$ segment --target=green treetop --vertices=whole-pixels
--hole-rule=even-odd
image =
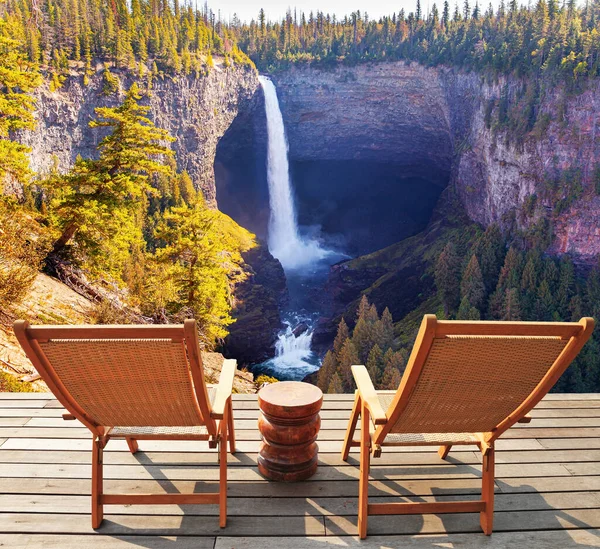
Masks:
[[[218,212],[207,208],[202,199],[198,198],[195,204],[178,206],[166,211],[156,230],[155,238],[164,245],[158,248],[154,259],[158,266],[153,279],[148,283],[152,286],[147,297],[151,302],[153,294],[162,300],[169,313],[197,319],[199,331],[205,344],[212,348],[216,340],[224,338],[227,334],[226,327],[234,321],[230,316],[229,289],[227,274],[222,255],[224,250],[229,248],[218,228]]]
[[[18,130],[31,129],[35,126],[35,120],[33,114],[34,100],[29,94],[40,84],[41,80],[35,64],[26,61],[25,56],[21,51],[21,43],[11,37],[12,30],[8,23],[0,19],[0,191],[2,190],[4,181],[8,177],[20,183],[25,183],[30,175],[27,155],[29,148],[11,139],[12,133]]]
[[[149,107],[139,105],[140,95],[137,85],[133,84],[121,105],[113,108],[96,108],[98,119],[91,122],[90,127],[106,128],[111,130],[101,141],[98,147],[100,154],[98,160],[78,158],[72,170],[66,175],[52,178],[49,191],[55,196],[52,205],[55,218],[61,232],[54,244],[54,253],[60,253],[73,238],[88,252],[95,252],[95,246],[100,240],[120,242],[127,247],[127,242],[139,238],[140,224],[135,219],[147,194],[154,192],[150,182],[150,175],[170,173],[171,168],[160,160],[172,156],[173,152],[162,143],[175,140],[166,131],[158,128],[146,117]]]

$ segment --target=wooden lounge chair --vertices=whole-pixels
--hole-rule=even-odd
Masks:
[[[375,391],[365,366],[352,366],[352,372],[358,388],[342,451],[342,459],[346,461],[351,447],[360,446],[358,529],[360,538],[366,538],[368,515],[480,512],[480,526],[486,535],[492,534],[494,495],[494,441],[517,422],[528,422],[528,413],[550,390],[590,337],[594,326],[593,318],[584,318],[576,323],[438,321],[434,315],[425,315],[398,391]],[[402,502],[368,504],[368,488],[370,457],[379,457],[383,446],[440,445],[439,455],[444,460],[452,445],[478,445],[482,453],[482,497],[479,501],[406,503]],[[361,419],[360,441],[353,439],[359,415]]]
[[[235,360],[224,360],[218,386],[213,387],[205,383],[198,337],[195,320],[186,320],[183,325],[115,326],[30,326],[26,321],[17,321],[14,326],[15,334],[30,360],[61,404],[68,410],[65,419],[77,419],[91,431],[93,439],[92,450],[92,526],[97,529],[103,521],[103,505],[112,504],[220,504],[220,527],[226,527],[227,503],[227,440],[232,454],[235,449],[231,396],[236,364]],[[220,477],[219,492],[196,494],[105,494],[103,490],[103,450],[110,439],[125,439],[132,454],[138,450],[137,440],[207,440],[212,448],[219,446]]]

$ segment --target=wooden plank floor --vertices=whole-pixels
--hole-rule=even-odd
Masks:
[[[234,413],[239,453],[229,457],[229,517],[227,529],[218,529],[218,506],[106,506],[104,525],[96,532],[90,527],[90,433],[78,423],[62,421],[63,410],[50,394],[0,394],[0,547],[23,548],[116,548],[277,549],[282,548],[317,549],[325,547],[494,549],[600,547],[600,395],[550,395],[534,410],[532,423],[512,428],[498,444],[497,463],[495,533],[489,539],[480,532],[478,514],[381,517],[369,518],[369,539],[357,541],[358,454],[353,452],[347,464],[338,457],[352,403],[351,395],[328,395],[323,405],[318,474],[300,484],[281,484],[264,481],[256,469],[256,454],[259,444],[256,396],[234,395]],[[448,463],[439,459],[435,448],[414,447],[389,449],[372,465],[371,502],[400,501],[441,501],[478,498],[480,491],[480,456],[476,447],[459,447],[451,452]],[[105,488],[107,492],[143,492],[214,491],[218,476],[216,453],[200,442],[140,441],[141,452],[131,456],[124,442],[111,440],[105,453]]]

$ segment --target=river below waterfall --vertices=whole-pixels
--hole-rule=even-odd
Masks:
[[[320,291],[327,278],[330,266],[346,256],[338,253],[331,253],[326,257],[321,259],[300,270],[287,270],[286,275],[289,293],[289,301],[286,309],[281,313],[285,328],[279,333],[275,348],[275,357],[260,364],[252,366],[251,370],[256,375],[264,374],[272,376],[280,380],[300,380],[319,369],[321,362],[319,356],[311,350],[311,345],[314,328],[319,317],[322,305]]]

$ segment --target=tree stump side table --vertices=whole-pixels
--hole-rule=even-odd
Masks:
[[[264,387],[258,392],[258,400],[260,411],[258,425],[262,438],[258,459],[258,467],[261,474],[271,480],[291,482],[304,480],[310,477],[316,472],[318,463],[318,448],[316,441],[320,427],[320,419],[319,412],[322,406],[323,394],[319,388],[310,384],[301,382],[278,382]]]

